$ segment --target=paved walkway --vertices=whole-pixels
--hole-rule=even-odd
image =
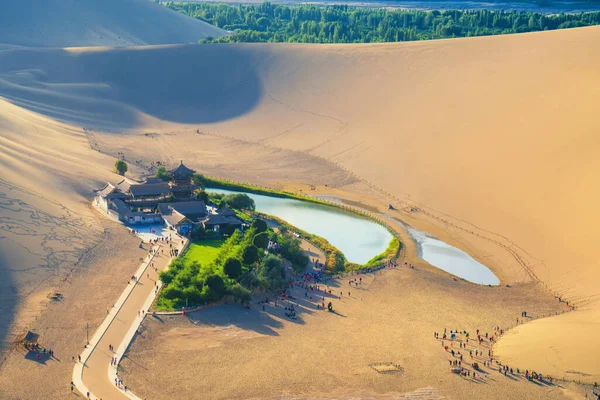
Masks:
[[[134,394],[115,385],[116,369],[110,362],[114,356],[119,361],[125,352],[143,319],[144,315],[140,310],[147,311],[155,297],[155,289],[158,278],[158,273],[166,268],[171,260],[168,244],[158,244],[153,247],[154,254],[148,255],[136,273],[137,282],[131,280],[118,300],[103,322],[91,338],[90,343],[81,355],[81,362],[76,363],[73,374],[73,381],[77,389],[86,397],[90,392],[90,399],[139,399]],[[180,250],[183,246],[182,240],[178,238],[173,241]],[[115,277],[115,279],[123,279],[125,285],[127,277]],[[114,351],[109,351],[109,345],[114,346]],[[125,387],[128,382],[123,382]]]

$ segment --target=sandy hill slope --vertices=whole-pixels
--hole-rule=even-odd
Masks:
[[[224,31],[214,26],[173,11],[147,0],[3,0],[0,15],[0,45],[11,45],[35,47],[121,46],[187,43],[196,43],[200,39],[210,36],[215,37],[223,35]]]
[[[13,334],[20,333],[39,313],[41,307],[45,307],[53,288],[61,291],[65,277],[103,231],[97,214],[93,213],[87,198],[104,180],[117,178],[111,171],[113,159],[91,150],[82,130],[58,122],[15,106],[2,99],[0,105],[0,347],[14,339]]]
[[[97,135],[116,149],[128,147],[136,156],[184,158],[199,169],[207,158],[204,145],[217,137],[243,140],[276,149],[287,149],[341,166],[390,194],[388,201],[402,205],[410,203],[457,223],[470,226],[505,246],[479,251],[479,258],[503,274],[502,256],[513,250],[548,288],[574,301],[581,311],[522,326],[499,344],[500,357],[518,365],[568,377],[600,378],[600,363],[587,355],[600,353],[599,341],[589,341],[595,336],[600,313],[596,241],[600,234],[600,216],[595,199],[600,195],[597,183],[600,177],[597,106],[600,89],[600,31],[599,27],[520,35],[379,45],[221,45],[104,49],[14,49],[0,52],[0,94],[14,104],[67,123],[111,131],[131,131],[122,135]],[[210,156],[224,165],[237,159],[235,145],[220,153],[217,148]],[[169,136],[151,142],[135,132],[169,132]],[[319,178],[315,175],[306,175],[307,183]],[[32,136],[23,136],[22,141],[35,140]]]

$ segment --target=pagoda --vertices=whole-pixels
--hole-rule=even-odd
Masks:
[[[195,171],[185,166],[181,160],[180,165],[174,169],[170,170],[171,180],[169,184],[174,200],[185,200],[189,199],[193,197],[193,192],[196,187],[192,182],[192,178]]]

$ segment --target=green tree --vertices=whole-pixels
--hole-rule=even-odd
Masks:
[[[204,189],[200,189],[195,191],[196,199],[203,201],[206,204],[210,203],[209,202],[209,194]]]
[[[128,171],[128,167],[127,163],[123,160],[119,160],[121,159],[115,161],[115,169],[118,174],[123,175]]]
[[[246,194],[240,193],[236,193],[234,194],[230,194],[223,197],[221,205],[224,203],[230,207],[236,209],[255,210],[255,203],[253,199]]]
[[[164,166],[160,166],[157,170],[155,176],[163,181],[169,181],[170,179],[170,175],[169,173]]]
[[[303,250],[300,245],[301,241],[295,237],[288,233],[284,234],[280,234],[278,238],[279,250],[283,257],[290,261],[294,266],[297,271],[302,271],[306,266],[310,260]]]
[[[243,263],[249,265],[255,263],[258,259],[259,254],[259,250],[256,246],[252,245],[251,245],[247,247],[246,247],[243,253]]]
[[[269,239],[267,232],[263,232],[258,234],[254,237],[253,243],[257,248],[262,249],[266,249],[268,245]]]
[[[284,286],[286,282],[285,276],[285,267],[281,259],[274,255],[270,254],[264,258],[257,268],[257,276],[264,281],[269,289],[276,290]]]
[[[294,42],[317,43],[362,43],[435,39],[449,37],[463,37],[514,33],[515,31],[557,29],[576,26],[596,25],[600,24],[600,12],[544,15],[536,12],[476,10],[454,10],[436,11],[357,8],[345,6],[339,6],[263,4],[235,5],[212,4],[203,2],[187,3],[167,2],[167,7],[233,32],[231,35],[202,39],[201,43],[220,42]],[[537,5],[548,5],[552,0],[534,0]],[[531,29],[530,17],[536,22]]]
[[[237,284],[232,286],[228,289],[228,293],[233,297],[235,302],[239,302],[242,305],[246,305],[250,303],[251,297],[251,291],[247,289],[239,284]]]
[[[171,285],[167,285],[167,287],[163,290],[162,295],[166,298],[172,300],[181,300],[184,296],[183,290],[178,287]]]
[[[266,231],[268,227],[266,222],[263,220],[259,218],[257,218],[252,222],[251,227],[254,228],[257,233],[261,233]]]
[[[240,260],[239,259],[230,257],[226,260],[223,268],[225,273],[229,278],[233,279],[237,279],[242,273],[242,265]]]
[[[207,277],[206,281],[206,285],[212,292],[215,301],[220,299],[224,296],[226,292],[225,287],[225,283],[222,277],[216,274],[214,274]]]
[[[265,30],[267,29],[270,23],[268,18],[262,17],[256,20],[256,24],[259,28],[259,29],[264,31]]]
[[[168,284],[172,282],[174,278],[176,272],[174,270],[168,269],[159,273],[159,280],[165,284]]]
[[[222,198],[225,196],[221,193],[209,192],[208,194],[209,200],[219,207],[222,201]]]

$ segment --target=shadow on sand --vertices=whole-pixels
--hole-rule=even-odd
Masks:
[[[25,355],[25,359],[27,360],[36,362],[40,364],[46,365],[48,361],[52,361],[52,357],[47,353],[38,352],[34,351],[28,351]]]
[[[189,314],[188,317],[194,324],[199,325],[227,327],[228,326],[235,326],[241,329],[253,331],[264,335],[277,336],[278,334],[275,329],[279,329],[283,328],[283,324],[279,321],[273,318],[269,312],[259,311],[258,306],[248,309],[235,305],[221,305],[194,312]]]
[[[0,350],[8,347],[10,341],[8,334],[14,321],[14,314],[17,307],[17,296],[14,294],[17,293],[17,289],[14,284],[13,275],[12,277],[13,272],[5,270],[4,267],[10,265],[9,261],[2,255],[4,250],[8,255],[9,253],[8,247],[12,245],[12,242],[4,241],[4,243],[0,243]],[[3,245],[7,245],[7,249],[3,249]],[[0,236],[3,234],[0,230]],[[0,198],[2,193],[0,191]]]
[[[20,49],[8,52],[0,52],[0,89],[2,95],[17,105],[53,118],[86,127],[118,130],[139,126],[141,112],[162,120],[188,124],[212,123],[234,118],[246,113],[255,107],[263,96],[263,85],[256,67],[257,55],[240,46],[220,45],[181,45],[140,48],[122,48],[90,50],[79,53],[60,49],[43,50]]]

